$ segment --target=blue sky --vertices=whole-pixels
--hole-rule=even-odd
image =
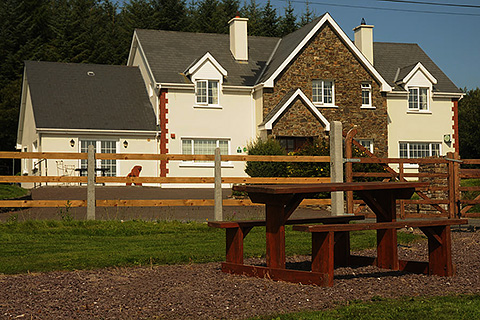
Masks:
[[[318,16],[328,11],[349,37],[353,39],[353,28],[359,25],[362,18],[369,24],[374,25],[374,41],[385,42],[417,43],[447,75],[459,88],[473,89],[480,86],[480,8],[471,8],[429,5],[425,4],[400,3],[390,0],[309,0],[311,10]],[[480,7],[480,1],[473,0],[412,0],[412,2],[426,2],[442,4],[457,4],[472,5]],[[277,14],[282,15],[287,4],[287,0],[271,0],[272,5],[277,9]],[[305,10],[305,0],[292,0],[296,15],[300,16]],[[267,0],[255,0],[262,7]],[[428,13],[420,11],[439,12],[437,13]],[[464,15],[453,14],[459,13]],[[244,0],[240,0],[242,4]]]

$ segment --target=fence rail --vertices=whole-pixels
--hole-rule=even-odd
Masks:
[[[370,156],[366,158],[354,158],[348,152],[348,143],[345,144],[346,148],[345,178],[347,182],[357,179],[366,179],[370,178],[401,181],[408,179],[444,179],[448,182],[444,185],[432,185],[417,192],[419,199],[403,200],[399,201],[401,218],[406,216],[405,205],[430,205],[438,211],[431,214],[452,217],[461,216],[480,217],[480,213],[468,212],[476,205],[480,203],[480,186],[460,186],[461,179],[480,179],[480,169],[463,169],[460,165],[480,165],[480,159],[468,159],[460,160],[456,154],[449,154],[444,158],[407,159],[399,158],[379,158],[371,154],[353,139],[350,144],[356,146]],[[131,183],[180,184],[211,184],[215,183],[215,177],[110,177],[96,176],[94,182],[105,184]],[[160,206],[213,206],[215,202],[211,199],[193,199],[167,200],[95,200],[95,205],[99,207],[129,206],[133,207]],[[215,161],[215,155],[144,154],[121,154],[95,153],[95,159],[104,160],[144,160],[167,161]],[[323,183],[330,182],[330,177],[292,177],[262,178],[240,177],[221,177],[221,183],[230,184],[252,183],[257,184],[306,183]],[[237,155],[221,155],[221,161],[295,162],[313,162],[320,163],[330,162],[330,157],[324,156],[259,156]],[[85,176],[0,176],[0,183],[73,183],[86,184],[89,179]],[[72,207],[87,207],[87,200],[1,200],[0,207],[62,207],[68,205]],[[7,152],[0,152],[0,158],[19,159],[71,159],[84,160],[88,159],[88,153]],[[447,167],[444,172],[427,173],[423,172],[405,172],[412,169],[405,164],[427,165],[432,164],[442,164]],[[384,166],[384,172],[366,172],[354,171],[352,162],[360,164],[378,164]],[[347,192],[347,212],[358,213],[364,205],[361,201],[354,200],[352,193]],[[247,206],[256,205],[245,199],[226,199],[221,202],[226,206]],[[303,201],[301,205],[327,205],[331,203],[330,199],[309,199]],[[448,196],[444,199],[432,199],[427,192],[445,192]],[[475,199],[463,199],[461,194],[479,192]],[[398,169],[393,169],[392,165],[397,165]],[[416,215],[408,213],[409,217]]]

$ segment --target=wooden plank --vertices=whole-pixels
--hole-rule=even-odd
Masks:
[[[96,183],[210,183],[214,184],[214,177],[106,177],[96,176]],[[287,178],[265,177],[266,178],[258,177],[253,178],[247,177],[222,177],[222,183],[244,183],[267,184],[276,184],[295,183],[299,184],[318,183],[326,183],[330,182],[330,177],[309,177]]]
[[[351,183],[335,183],[313,184],[306,184],[298,185],[294,184],[276,185],[258,185],[234,186],[233,189],[237,191],[245,191],[249,193],[276,194],[298,194],[296,193],[312,194],[322,192],[345,191],[377,190],[397,190],[397,192],[402,189],[413,189],[428,186],[428,183],[410,182],[396,182],[392,183],[382,182],[355,182]]]
[[[86,200],[0,200],[0,207],[16,207],[20,208],[41,207],[86,207]]]
[[[353,177],[376,177],[380,178],[385,177],[396,177],[400,175],[398,173],[380,172],[353,172]],[[444,178],[448,177],[448,174],[442,173],[405,173],[404,172],[403,177],[437,177]]]
[[[237,264],[243,264],[243,242],[244,236],[242,228],[237,228],[233,229],[226,229],[226,261]]]
[[[0,176],[0,183],[16,183],[33,182],[37,183],[56,182],[82,183],[87,183],[87,177],[85,176],[27,176]]]
[[[411,220],[388,222],[367,223],[345,224],[308,225],[297,225],[293,226],[293,230],[307,232],[327,232],[332,231],[336,232],[341,231],[357,231],[368,230],[391,229],[399,229],[409,227],[428,227],[452,225],[457,225],[468,224],[468,219],[439,219],[437,220]]]
[[[9,159],[87,159],[87,153],[71,153],[41,152],[0,152],[0,158]]]
[[[267,267],[236,264],[224,262],[222,265],[222,271],[226,273],[251,276],[251,277],[264,278],[279,281],[283,281],[295,283],[300,283],[306,285],[312,285],[327,286],[328,282],[328,275],[314,272],[295,270],[271,268]]]
[[[339,223],[348,223],[352,221],[364,220],[366,218],[362,215],[358,215],[354,216],[350,215],[345,215],[343,216],[337,216],[314,218],[288,219],[285,223],[287,225],[303,224],[318,223],[324,223],[328,224]],[[265,220],[240,220],[238,221],[209,221],[207,225],[211,227],[222,228],[237,228],[241,227],[243,228],[248,227],[263,226],[267,225]]]

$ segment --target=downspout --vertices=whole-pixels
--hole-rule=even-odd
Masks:
[[[453,118],[452,116],[453,123],[452,127],[453,131],[453,138],[454,142],[453,144],[454,150],[458,155],[459,153],[459,136],[458,117],[458,103],[459,99],[454,98],[456,99],[452,99],[453,105],[452,109],[453,113]]]

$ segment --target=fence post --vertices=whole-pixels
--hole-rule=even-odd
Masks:
[[[348,132],[345,137],[345,159],[349,159],[353,157],[353,153],[352,146],[354,136],[358,133],[356,128],[351,128]],[[348,214],[354,214],[353,191],[346,191],[346,210]],[[345,162],[345,182],[353,182],[353,162]]]
[[[448,185],[449,201],[448,206],[449,218],[453,218],[458,217],[459,213],[459,209],[457,205],[460,200],[460,181],[459,176],[460,170],[458,161],[448,161]],[[447,158],[457,160],[459,160],[459,156],[458,153],[451,152],[447,153]]]
[[[223,220],[223,213],[222,192],[222,188],[221,165],[221,155],[220,148],[215,148],[215,157],[214,180],[214,220],[219,221]]]
[[[330,128],[330,162],[331,182],[343,182],[343,146],[342,123],[338,121],[332,121]],[[332,215],[344,215],[344,192],[340,191],[331,193],[331,203]]]
[[[96,203],[95,192],[95,154],[93,145],[89,145],[88,148],[87,172],[87,220],[95,220],[95,207]]]

